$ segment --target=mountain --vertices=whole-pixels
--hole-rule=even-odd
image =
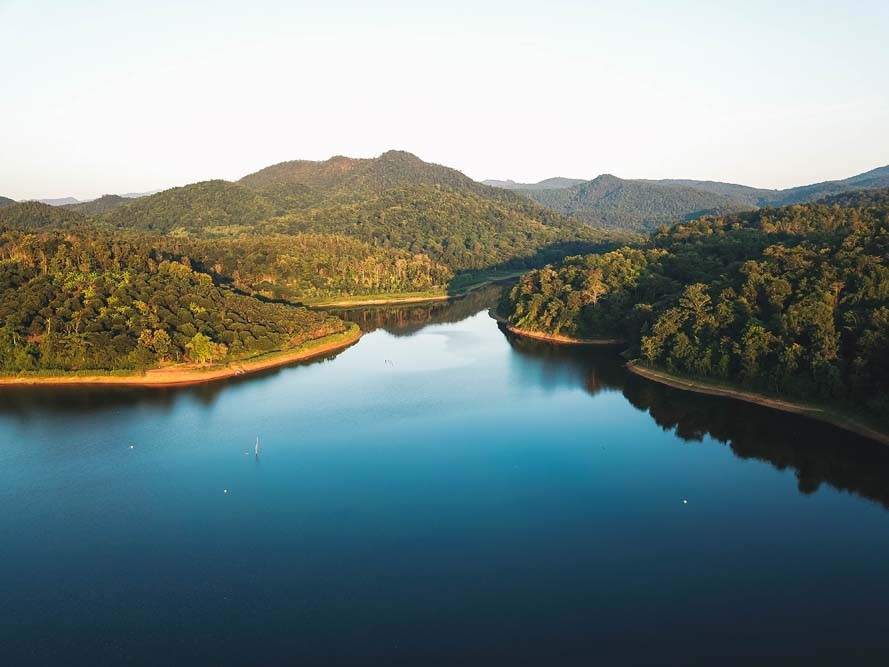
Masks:
[[[754,207],[726,196],[682,186],[668,186],[650,182],[625,180],[611,175],[602,175],[593,180],[562,189],[526,190],[525,194],[544,206],[599,227],[641,231],[683,220],[689,220],[708,214],[735,212]]]
[[[650,183],[669,187],[688,188],[731,198],[739,205],[758,207],[764,205],[781,191],[756,188],[737,184],[712,181],[704,181],[684,179],[641,180],[638,182]]]
[[[454,169],[425,162],[408,152],[390,151],[374,159],[359,159],[337,156],[325,161],[292,161],[273,165],[244,177],[237,182],[209,181],[175,188],[116,207],[100,218],[116,227],[202,238],[223,238],[241,235],[296,235],[305,233],[353,237],[376,248],[395,249],[426,255],[456,271],[532,266],[608,241],[607,235],[581,222],[555,213],[519,194],[478,183]]]
[[[380,193],[393,188],[411,185],[435,185],[473,189],[480,185],[457,170],[423,161],[411,153],[393,150],[382,154],[379,158],[361,159],[337,156],[325,161],[311,161],[301,160],[285,162],[270,166],[240,179],[239,183],[256,190],[262,190],[270,185],[297,184],[330,194],[341,194],[351,197]]]
[[[533,185],[516,183],[512,181],[486,181],[503,189],[520,192],[544,206],[601,227],[639,231],[650,230],[662,224],[688,220],[707,214],[719,215],[762,207],[814,202],[829,196],[847,193],[851,191],[889,187],[889,165],[842,180],[824,182],[781,190],[756,188],[730,183],[684,179],[626,180],[606,174],[589,181],[577,182],[572,179],[552,178]]]
[[[127,197],[118,195],[109,194],[90,201],[64,205],[64,207],[90,216],[95,216],[109,211],[130,201]]]
[[[0,196],[0,207],[11,205],[16,203],[15,200],[6,197]]]
[[[568,188],[584,182],[584,179],[578,179],[559,177],[554,177],[532,184],[520,183],[510,180],[488,180],[482,181],[485,185],[511,190],[534,190],[557,189]]]
[[[845,193],[856,190],[863,190],[889,187],[889,164],[842,180],[821,182],[814,184],[777,191],[773,197],[766,198],[762,205],[778,206],[792,204],[813,202],[828,196]]]

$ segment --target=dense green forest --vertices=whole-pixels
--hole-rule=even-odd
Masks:
[[[860,207],[808,204],[702,219],[665,228],[640,247],[625,247],[608,253],[576,257],[527,273],[505,298],[500,310],[517,327],[580,337],[625,337],[633,355],[654,367],[689,376],[732,382],[757,390],[816,400],[852,402],[886,421],[889,404],[889,206],[882,204]],[[882,201],[882,194],[862,195],[869,201]]]
[[[884,189],[864,190],[860,190],[833,195],[821,199],[817,203],[828,205],[834,205],[846,207],[884,207],[889,205],[889,188]]]
[[[218,282],[231,284],[240,290],[278,299],[305,300],[346,295],[368,295],[385,293],[424,292],[444,288],[453,277],[453,273],[447,266],[431,260],[428,255],[392,249],[376,248],[367,243],[343,235],[297,234],[262,237],[256,236],[221,240],[189,239],[154,239],[157,247],[176,256],[188,257],[195,266],[212,275]]]
[[[218,286],[209,275],[193,270],[188,259],[162,253],[153,248],[114,237],[96,238],[94,234],[6,232],[0,233],[0,368],[4,371],[58,371],[136,369],[150,367],[164,361],[188,361],[200,363],[272,351],[345,330],[345,322],[335,317],[303,308],[267,303]]]

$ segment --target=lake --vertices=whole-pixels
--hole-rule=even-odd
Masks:
[[[369,333],[354,346],[323,360],[203,386],[176,389],[4,388],[0,392],[0,651],[4,664],[653,664],[751,664],[888,664],[889,641],[889,449],[828,425],[736,401],[681,392],[629,375],[615,348],[560,347],[506,335],[486,313],[497,292],[488,288],[452,303],[345,311]]]

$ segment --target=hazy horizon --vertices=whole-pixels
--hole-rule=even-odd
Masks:
[[[371,8],[357,2],[333,2],[323,7],[285,2],[217,3],[211,8],[193,3],[0,0],[0,58],[16,65],[4,74],[12,103],[0,108],[0,139],[5,149],[0,168],[0,195],[20,199],[75,197],[86,200],[106,193],[143,192],[217,178],[232,180],[273,163],[296,159],[324,160],[333,155],[373,157],[391,149],[408,150],[424,160],[456,168],[473,178],[535,182],[555,176],[589,179],[606,172],[625,178],[681,178],[730,182],[771,189],[845,178],[889,163],[889,59],[882,41],[889,24],[889,7],[882,3],[734,3],[717,6],[701,2],[605,4],[556,1],[543,7],[525,3],[456,3],[436,9],[391,1]]]
[[[136,197],[145,196],[191,183],[217,179],[222,177],[198,178],[196,180],[179,183],[175,183],[159,188],[147,188],[141,191],[119,192],[105,191],[95,194],[80,194],[55,193],[39,196],[34,196],[26,198],[14,198],[19,201],[42,200],[51,200],[73,198],[81,202],[90,201],[105,195],[118,195],[126,197]],[[474,178],[477,182],[492,181],[512,182],[517,184],[524,183],[535,183],[553,178],[576,178],[586,180],[592,180],[599,176],[609,174],[624,179],[631,180],[635,179],[644,180],[674,179],[685,180],[714,181],[718,179],[706,178],[689,178],[679,175],[652,177],[627,177],[607,172],[590,176],[557,174],[532,181],[521,181],[508,177],[501,178],[497,177]],[[864,169],[859,172],[840,175],[833,178],[820,179],[819,181],[793,184],[789,187],[810,185],[817,182],[840,180],[889,165],[880,164]],[[350,158],[375,158],[379,155],[355,156],[349,154]],[[235,181],[248,174],[244,173],[224,180]],[[739,185],[761,188],[762,186],[752,185],[748,183],[735,183]],[[454,165],[441,165],[453,168],[465,173]],[[293,158],[299,160],[304,158]]]

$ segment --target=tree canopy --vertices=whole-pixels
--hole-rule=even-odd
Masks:
[[[719,217],[712,216],[662,229],[641,247],[626,247],[603,254],[574,257],[526,274],[501,303],[501,310],[517,327],[584,337],[625,337],[634,354],[650,365],[681,374],[737,383],[746,387],[804,398],[853,402],[884,418],[889,412],[889,206],[847,207],[807,204]]]

